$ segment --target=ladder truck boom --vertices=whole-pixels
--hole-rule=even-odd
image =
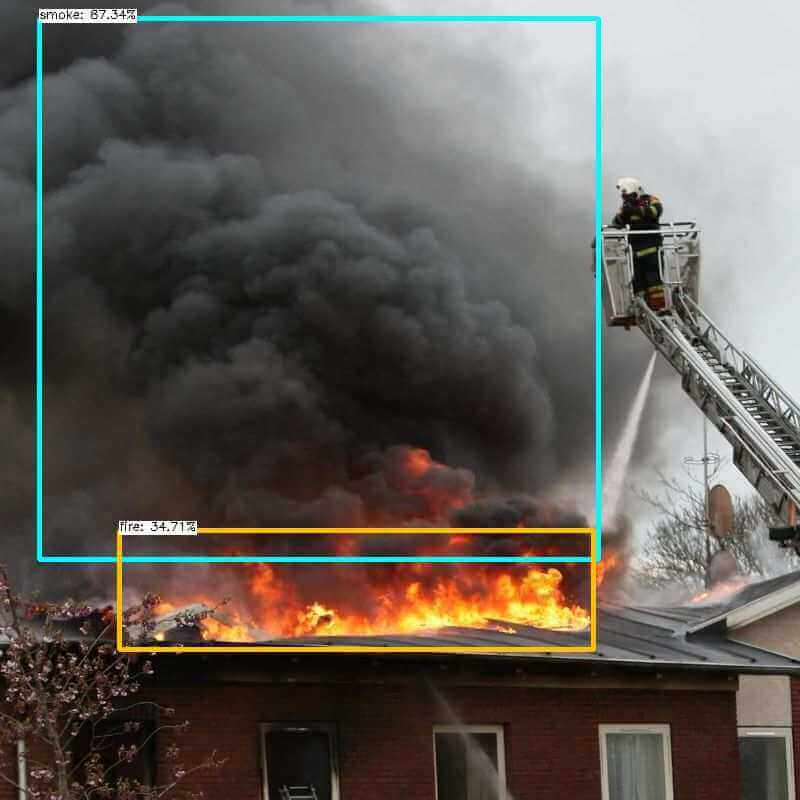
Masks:
[[[738,349],[701,307],[698,301],[700,257],[698,228],[691,221],[660,225],[659,269],[665,289],[666,308],[657,312],[633,292],[633,262],[631,241],[640,231],[607,227],[602,230],[603,300],[608,324],[612,326],[638,327],[681,377],[682,387],[696,405],[732,446],[733,462],[787,527],[770,537],[792,545],[800,552],[800,529],[796,512],[800,505],[800,406],[752,357]]]

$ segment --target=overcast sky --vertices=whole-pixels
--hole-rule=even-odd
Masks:
[[[794,54],[800,20],[796,7],[769,1],[755,13],[737,13],[731,4],[676,2],[660,7],[654,19],[636,5],[599,4],[596,11],[604,16],[604,73],[605,93],[604,126],[606,189],[610,194],[614,173],[636,174],[664,200],[667,217],[698,220],[703,232],[702,305],[740,348],[754,356],[794,397],[800,396],[797,350],[800,277],[796,242],[786,208],[800,181],[800,161],[796,146],[797,107],[790,101],[798,81]],[[669,368],[662,364],[648,410],[663,428],[651,452],[641,452],[636,478],[644,483],[655,469],[680,472],[682,456],[701,453],[701,420]],[[715,430],[710,432],[711,447],[729,459],[730,447]],[[723,473],[731,488],[749,489],[733,467]],[[608,350],[618,345],[608,336]]]
[[[258,513],[277,501],[252,490],[253,476],[275,468],[267,453],[243,467],[239,449],[254,433],[250,418],[233,426],[219,397],[204,407],[196,383],[217,366],[220,397],[250,369],[281,377],[286,392],[242,413],[268,416],[303,384],[304,428],[320,431],[326,447],[351,451],[354,436],[377,448],[413,437],[409,420],[420,415],[419,441],[453,466],[473,470],[479,490],[544,493],[591,516],[593,452],[592,302],[594,35],[591,25],[486,25],[478,24],[308,29],[188,26],[106,31],[47,29],[48,287],[52,377],[48,458],[53,551],[96,550],[96,538],[83,533],[108,519],[138,515],[130,496],[159,509],[159,491],[169,485],[171,503],[186,517],[203,497],[212,514]],[[634,174],[664,201],[666,219],[696,219],[703,229],[702,305],[742,349],[752,353],[794,396],[800,396],[796,351],[798,273],[792,227],[797,170],[794,50],[800,13],[774,2],[756,17],[732,14],[730,5],[675,3],[660,7],[613,4],[467,2],[437,13],[600,14],[603,18],[604,217],[616,209],[615,177]],[[439,286],[442,294],[396,296],[393,304],[420,322],[413,330],[393,317],[382,320],[380,366],[389,365],[374,419],[363,420],[364,387],[340,384],[315,363],[338,332],[309,304],[291,308],[327,331],[295,365],[262,349],[292,340],[292,324],[256,315],[251,303],[282,290],[252,266],[266,229],[291,241],[321,217],[343,251],[397,266],[422,260],[429,270],[417,292]],[[27,2],[10,5],[4,35],[0,111],[3,230],[13,267],[2,276],[9,350],[0,424],[10,442],[3,471],[5,525],[23,548],[31,533],[30,292],[32,152],[31,15]],[[659,470],[675,474],[701,448],[701,418],[668,365],[659,365],[629,479],[651,487]],[[606,450],[614,446],[650,352],[643,335],[614,330],[605,335]],[[294,4],[305,13],[432,13],[420,3]],[[219,426],[224,448],[192,449],[191,424]],[[460,326],[432,352],[436,315],[456,312]],[[383,289],[350,270],[341,279],[365,287],[363,302],[395,285],[385,270]],[[125,226],[143,226],[148,217],[166,222],[120,244],[112,238]],[[215,351],[196,339],[201,328],[220,334]],[[231,217],[250,220],[231,245]],[[627,498],[641,532],[648,512]],[[201,263],[210,283],[198,284],[188,265]],[[342,488],[338,467],[318,485]],[[282,10],[248,2],[230,12]],[[728,445],[712,431],[711,446],[728,457]],[[724,475],[734,489],[746,488],[732,468]],[[120,451],[130,455],[107,473],[108,459]],[[429,343],[408,359],[421,330]],[[427,371],[444,362],[448,368],[426,383]],[[390,379],[399,377],[407,392],[392,391]],[[194,173],[187,178],[183,165],[190,152]],[[224,265],[242,263],[241,280]],[[455,410],[445,422],[438,401]],[[462,390],[469,369],[477,382]],[[350,364],[355,375],[372,361]]]

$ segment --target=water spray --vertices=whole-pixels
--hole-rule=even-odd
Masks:
[[[503,783],[497,768],[488,755],[477,743],[469,732],[463,721],[456,713],[442,692],[427,678],[426,682],[436,702],[442,709],[449,725],[453,726],[454,732],[458,734],[469,757],[475,765],[481,782],[486,784],[486,788],[496,786],[499,792],[497,796],[503,800],[515,800]],[[475,796],[485,796],[480,787],[473,785],[468,788],[474,790]]]
[[[624,482],[637,438],[652,379],[657,353],[653,352],[633,402],[621,437],[618,443],[605,478],[604,501],[604,520],[612,521],[617,512],[624,487]]]

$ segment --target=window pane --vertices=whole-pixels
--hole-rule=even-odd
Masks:
[[[435,740],[437,779],[437,800],[497,800],[500,796],[500,778],[498,774],[498,758],[497,735],[493,733],[436,733]]]
[[[664,766],[664,740],[661,734],[641,733],[610,733],[605,736],[608,766],[609,800],[666,800],[666,786]]]
[[[773,800],[788,800],[788,784],[786,750],[786,740],[782,737],[744,736],[739,738],[741,782],[741,800],[762,800],[766,798]]]
[[[313,787],[319,800],[331,800],[332,783],[331,778],[331,753],[329,737],[326,731],[300,730],[273,730],[266,733],[266,753],[269,800],[281,800],[281,788],[300,787]],[[301,794],[299,789],[293,793]]]

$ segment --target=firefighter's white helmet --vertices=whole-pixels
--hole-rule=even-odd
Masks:
[[[616,187],[623,195],[636,194],[641,194],[643,191],[642,187],[638,179],[634,177],[622,177],[617,180]]]

